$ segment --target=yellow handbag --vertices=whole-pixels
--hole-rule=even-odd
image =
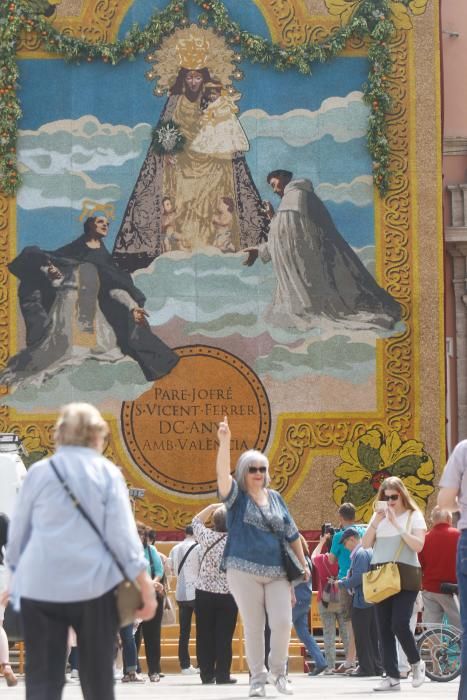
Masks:
[[[363,574],[362,578],[363,592],[364,598],[367,603],[378,603],[400,592],[401,590],[401,581],[399,568],[396,562],[401,553],[405,543],[401,536],[401,542],[392,562],[385,563]],[[407,531],[409,531],[413,512],[411,512],[407,522]]]

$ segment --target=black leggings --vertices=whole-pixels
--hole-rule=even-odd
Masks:
[[[410,664],[417,663],[420,659],[413,634],[410,629],[410,619],[413,613],[414,604],[417,596],[417,592],[404,590],[375,605],[379,636],[382,647],[383,667],[388,676],[396,679],[400,678],[397,655],[396,638],[400,643]]]
[[[148,674],[151,675],[161,673],[161,627],[164,604],[164,598],[158,596],[158,605],[155,616],[150,620],[142,622],[139,627],[135,635],[135,641],[138,659],[141,642],[141,635],[144,641]]]

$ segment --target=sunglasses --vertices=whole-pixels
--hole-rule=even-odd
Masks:
[[[382,500],[387,501],[397,501],[399,498],[399,494],[393,494],[389,495],[386,495],[382,496]]]
[[[257,466],[249,466],[248,468],[248,472],[249,474],[253,474],[258,473],[265,474],[267,470],[267,467],[265,466],[255,467]]]

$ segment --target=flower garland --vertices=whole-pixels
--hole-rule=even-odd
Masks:
[[[391,107],[387,81],[392,68],[389,44],[395,30],[389,6],[389,0],[362,0],[347,24],[336,29],[324,40],[286,48],[242,29],[239,24],[231,19],[222,0],[193,0],[203,11],[198,20],[201,25],[211,25],[249,61],[271,65],[281,72],[293,68],[304,74],[310,74],[312,65],[316,62],[322,63],[340,54],[350,39],[355,37],[368,40],[368,57],[370,68],[368,80],[363,87],[364,99],[370,108],[368,131],[368,148],[373,160],[373,178],[382,197],[387,192],[390,184],[390,155],[386,117]],[[179,27],[189,25],[187,0],[170,0],[166,8],[154,14],[144,29],[135,24],[124,39],[111,43],[94,43],[62,33],[45,18],[34,13],[24,0],[3,0],[0,7],[0,191],[13,197],[20,183],[16,154],[17,133],[21,110],[18,94],[18,69],[16,56],[20,33],[33,32],[41,36],[42,48],[51,53],[63,56],[66,60],[75,62],[99,60],[114,65],[125,59],[134,60],[137,55],[154,49],[163,38]]]

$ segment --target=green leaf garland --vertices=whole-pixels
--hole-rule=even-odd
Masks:
[[[390,153],[386,115],[392,110],[388,82],[392,69],[390,43],[395,30],[387,0],[361,0],[347,24],[336,29],[324,40],[286,48],[242,29],[239,24],[231,19],[227,9],[221,0],[191,0],[203,10],[198,20],[202,27],[209,25],[224,36],[227,41],[249,61],[269,65],[280,71],[294,69],[304,74],[310,74],[314,62],[322,63],[338,55],[353,37],[368,40],[369,78],[363,87],[364,99],[370,108],[367,137],[369,151],[372,157],[374,182],[383,197],[390,187]],[[124,60],[134,60],[136,56],[152,50],[168,35],[178,28],[189,24],[188,0],[170,0],[165,9],[154,13],[144,29],[135,24],[123,39],[112,43],[94,43],[62,33],[23,0],[3,1],[0,7],[0,191],[9,196],[14,196],[20,184],[16,153],[17,133],[21,110],[18,94],[18,69],[16,57],[20,34],[32,32],[40,35],[43,49],[77,63],[98,60],[114,65]]]

